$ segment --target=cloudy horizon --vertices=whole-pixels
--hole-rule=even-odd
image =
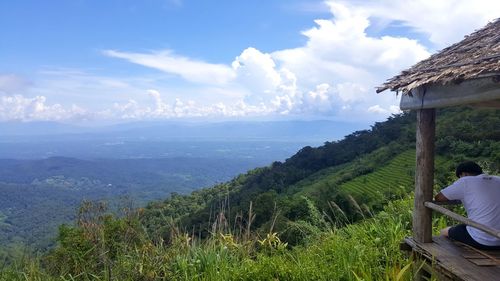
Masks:
[[[188,118],[242,120],[254,118],[281,119],[328,119],[365,122],[380,121],[399,111],[399,100],[395,93],[387,92],[376,94],[374,88],[389,78],[439,50],[460,40],[466,35],[482,27],[499,16],[500,3],[495,1],[439,1],[420,0],[406,1],[291,1],[286,4],[281,1],[242,7],[235,13],[236,4],[206,7],[196,1],[155,1],[143,5],[127,1],[120,7],[109,5],[101,8],[97,1],[80,1],[75,5],[56,1],[37,10],[35,2],[0,3],[0,31],[5,43],[0,58],[0,120],[86,122],[156,120]],[[97,8],[103,10],[103,19],[93,16]],[[197,16],[201,9],[208,21]],[[33,17],[21,22],[30,13]],[[415,15],[425,15],[425,21]],[[228,16],[226,21],[217,15]],[[259,16],[258,9],[266,10]],[[36,21],[47,20],[46,24]]]

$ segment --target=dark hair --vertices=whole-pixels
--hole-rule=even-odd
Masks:
[[[458,165],[456,169],[456,176],[458,177],[463,173],[469,173],[473,175],[479,175],[483,173],[482,168],[476,163],[472,161],[466,161],[468,162],[464,162]]]

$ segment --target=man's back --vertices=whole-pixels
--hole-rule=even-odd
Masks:
[[[482,174],[477,176],[468,176],[462,177],[453,184],[441,192],[450,200],[461,200],[467,212],[468,217],[472,220],[495,229],[500,229],[500,177]],[[500,240],[473,227],[467,226],[467,230],[472,237],[478,242],[482,244],[491,246],[500,245]]]

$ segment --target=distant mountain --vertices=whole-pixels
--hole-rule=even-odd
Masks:
[[[87,127],[51,122],[0,122],[0,138],[10,138],[30,136],[37,136],[49,138],[55,136],[67,140],[90,139],[127,139],[170,140],[201,139],[219,140],[223,139],[238,140],[248,139],[257,140],[312,140],[329,141],[339,139],[354,130],[366,128],[366,124],[357,123],[339,122],[324,120],[302,121],[297,120],[293,121],[241,121],[219,122],[197,122],[163,121],[137,122],[95,127]]]
[[[90,131],[90,129],[82,127],[55,122],[47,121],[33,122],[29,122],[13,121],[11,122],[0,122],[0,136],[23,136],[46,135],[65,134],[69,134],[82,133]]]
[[[0,123],[0,158],[23,159],[33,159],[60,156],[88,159],[105,158],[143,158],[188,157],[231,158],[259,158],[268,162],[285,159],[303,146],[318,146],[327,141],[334,141],[355,130],[366,128],[364,124],[355,124],[322,120],[313,121],[253,121],[205,122],[157,121],[126,123],[100,127],[75,126],[53,122],[8,122]]]

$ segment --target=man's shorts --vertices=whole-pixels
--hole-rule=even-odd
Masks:
[[[474,247],[475,248],[485,250],[500,250],[500,246],[491,246],[483,245],[477,242],[471,237],[466,228],[466,224],[460,224],[450,228],[448,232],[449,238],[466,244]]]

